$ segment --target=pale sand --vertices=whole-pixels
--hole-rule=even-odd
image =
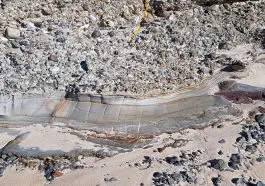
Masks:
[[[70,186],[75,185],[94,186],[99,184],[104,185],[122,186],[125,185],[138,185],[142,182],[146,185],[151,185],[153,172],[158,171],[162,171],[173,172],[175,168],[169,165],[165,162],[161,164],[155,161],[150,168],[144,170],[140,170],[134,166],[134,163],[142,161],[145,155],[151,156],[157,159],[162,159],[168,156],[179,155],[182,150],[190,152],[200,149],[203,153],[200,157],[198,164],[216,158],[220,158],[227,161],[232,153],[237,153],[237,148],[234,146],[235,140],[242,128],[241,124],[233,125],[230,123],[225,123],[223,128],[215,128],[209,127],[203,130],[193,130],[191,129],[185,130],[179,133],[169,134],[163,134],[157,137],[158,140],[153,147],[146,149],[137,149],[132,152],[120,154],[116,156],[98,161],[96,158],[92,159],[90,158],[83,160],[89,166],[93,166],[93,168],[73,171],[68,173],[52,182],[51,185],[59,185]],[[265,163],[261,163],[255,162],[255,166],[250,166],[250,170],[237,171],[233,172],[227,171],[217,171],[207,167],[203,166],[202,174],[199,177],[199,185],[212,185],[211,178],[220,174],[224,180],[223,185],[232,185],[230,181],[232,178],[239,177],[243,174],[248,177],[251,176],[259,180],[265,181]],[[34,185],[43,185],[47,184],[42,173],[28,169],[17,172],[12,168],[8,168],[0,181],[0,185],[19,185],[23,186]],[[161,153],[157,152],[153,152],[157,147],[161,147],[165,144],[172,142],[172,139],[181,139],[191,140],[184,146],[179,148],[174,148],[168,147]],[[103,178],[110,178],[115,177],[118,181],[109,182],[105,182]],[[221,139],[225,139],[227,143],[221,144],[217,143]],[[260,153],[265,153],[265,146],[260,148]],[[221,156],[216,153],[220,150],[221,150],[225,153]],[[132,167],[129,166],[130,163]]]

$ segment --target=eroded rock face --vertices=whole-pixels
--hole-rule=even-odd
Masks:
[[[49,123],[60,122],[68,124],[77,129],[85,129],[107,133],[114,132],[128,134],[157,134],[169,131],[171,132],[190,127],[202,127],[210,124],[218,118],[221,120],[222,116],[228,115],[233,116],[239,116],[240,112],[235,108],[233,108],[229,102],[219,97],[211,96],[203,96],[193,97],[167,102],[154,104],[143,104],[145,100],[140,100],[123,97],[104,97],[77,95],[76,97],[81,99],[70,100],[64,99],[63,96],[53,94],[44,96],[15,96],[11,98],[2,99],[1,106],[1,117],[0,123],[21,126],[26,124],[41,123]]]
[[[128,0],[104,2],[92,1],[49,1],[45,2],[38,0],[33,2],[26,0],[24,1],[6,1],[0,12],[0,90],[5,93],[22,92],[28,92],[40,94],[52,92],[56,90],[63,91],[70,84],[75,84],[81,93],[104,94],[122,94],[151,95],[174,91],[179,87],[193,85],[210,76],[214,70],[224,65],[237,63],[239,61],[223,56],[219,57],[216,53],[220,50],[229,50],[235,46],[253,43],[259,46],[264,44],[263,27],[265,20],[265,5],[263,1],[186,1],[182,0],[174,1],[145,1],[149,4],[148,14],[140,30],[132,40],[132,34],[142,19],[144,6],[142,0],[132,1]],[[20,38],[6,38],[5,30],[10,27],[20,29]],[[87,61],[87,68],[85,72],[80,65],[81,61]],[[252,60],[240,62],[245,65]]]

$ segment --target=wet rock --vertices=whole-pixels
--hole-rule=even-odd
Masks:
[[[212,167],[217,170],[222,171],[226,169],[227,168],[227,164],[224,160],[220,159],[214,159],[209,161],[211,165],[211,167]]]
[[[16,39],[20,38],[20,30],[15,28],[9,27],[7,29],[6,27],[5,35],[7,38],[12,39]]]

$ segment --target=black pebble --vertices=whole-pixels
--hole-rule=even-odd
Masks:
[[[81,68],[85,71],[88,72],[88,66],[86,61],[81,61],[80,66],[81,64]]]

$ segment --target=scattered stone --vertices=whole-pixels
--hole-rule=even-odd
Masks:
[[[230,162],[231,161],[235,163],[240,164],[242,161],[242,156],[241,155],[237,153],[238,154],[232,154],[230,158]]]
[[[95,32],[94,30],[91,36],[94,38],[102,37],[101,36],[101,32],[99,30],[95,30]]]
[[[241,185],[239,186],[244,185],[245,185],[246,182],[245,181],[243,178],[234,178],[230,181],[236,185]]]
[[[261,162],[265,162],[265,157],[263,156],[256,158],[256,161]]]
[[[113,177],[109,178],[104,178],[105,183],[106,182],[110,182],[117,181],[117,179]]]
[[[0,165],[0,177],[3,176],[5,169],[5,167]]]
[[[6,32],[5,33],[7,38],[12,39],[16,39],[20,38],[20,30],[15,28],[9,27],[7,29],[6,27]]]
[[[20,44],[14,40],[11,41],[12,48],[20,48]]]
[[[52,10],[50,8],[46,7],[41,10],[42,14],[47,16],[52,14]]]
[[[217,128],[223,128],[225,126],[222,124],[220,125],[218,125]]]
[[[217,176],[219,177],[214,177],[210,180],[212,180],[214,186],[221,186],[222,179],[220,175]]]
[[[258,122],[260,124],[265,122],[265,114],[259,114],[261,115],[256,115],[255,118],[256,122]]]
[[[233,169],[236,170],[240,169],[239,168],[240,165],[241,167],[242,157],[240,154],[232,154],[230,158],[230,161],[228,162],[228,166]]]
[[[223,151],[221,150],[219,150],[218,153],[219,155],[223,155]]]
[[[222,139],[217,142],[221,144],[222,144],[226,142],[225,139]]]
[[[256,186],[265,186],[265,183],[264,183],[260,181],[258,182],[257,182]]]
[[[211,165],[211,167],[212,167],[217,170],[222,171],[226,169],[227,168],[227,164],[224,160],[220,159],[214,159],[209,161]]]
[[[158,178],[162,176],[162,175],[164,175],[159,172],[154,172],[153,175],[153,177]]]
[[[88,69],[89,71],[88,66],[86,61],[81,61],[81,63],[80,64],[82,69],[87,73],[88,73]]]
[[[245,69],[245,67],[242,63],[238,62],[235,63],[230,65],[229,65],[222,69],[222,71],[228,72],[232,72],[239,71]]]

